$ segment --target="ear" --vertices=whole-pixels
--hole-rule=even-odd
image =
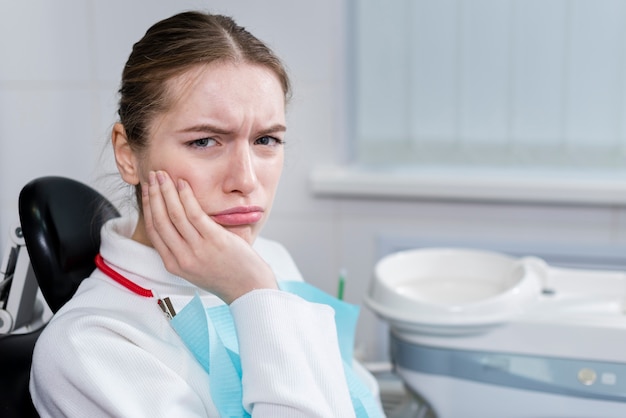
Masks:
[[[119,122],[114,125],[112,130],[111,139],[117,167],[123,180],[127,183],[133,185],[139,184],[140,179],[138,161],[134,151],[131,148],[123,125]]]

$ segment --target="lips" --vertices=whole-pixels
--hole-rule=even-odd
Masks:
[[[260,221],[263,215],[263,209],[256,206],[242,206],[238,207],[234,207],[212,215],[211,216],[216,222],[224,226],[236,226],[254,224]]]

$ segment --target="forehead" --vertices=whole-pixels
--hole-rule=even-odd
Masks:
[[[172,78],[166,83],[166,95],[170,111],[175,111],[183,108],[188,112],[192,106],[204,105],[202,107],[215,107],[228,105],[241,106],[247,104],[269,110],[279,108],[284,114],[285,94],[277,75],[269,69],[260,65],[227,61],[220,61],[209,64],[195,66]]]

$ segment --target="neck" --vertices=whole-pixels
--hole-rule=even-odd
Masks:
[[[144,219],[142,214],[140,214],[134,231],[131,238],[136,241],[147,246],[152,247],[152,244],[146,233]]]

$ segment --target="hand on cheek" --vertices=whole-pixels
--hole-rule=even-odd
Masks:
[[[159,253],[167,270],[218,296],[228,304],[238,297],[254,289],[263,288],[278,288],[272,270],[247,242],[235,234],[231,233],[215,222],[203,211],[190,186],[185,180],[179,179],[176,185],[165,171],[149,172],[149,184],[142,184],[142,205],[146,232],[154,247]]]

